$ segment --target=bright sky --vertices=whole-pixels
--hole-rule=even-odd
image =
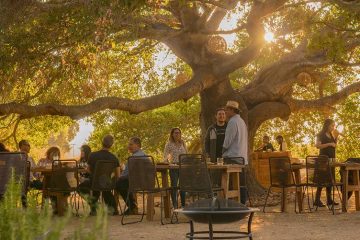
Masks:
[[[69,155],[71,155],[68,157],[75,157],[77,158],[80,154],[80,149],[81,145],[86,144],[89,137],[94,129],[93,125],[90,123],[82,119],[78,122],[80,126],[77,134],[74,139],[70,142],[70,146],[73,148],[70,151]]]

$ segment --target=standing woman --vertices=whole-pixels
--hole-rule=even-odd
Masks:
[[[181,134],[181,130],[178,128],[173,128],[171,130],[169,139],[165,146],[164,153],[164,160],[165,162],[174,163],[178,163],[179,161],[179,155],[188,153],[187,152],[187,151],[185,143],[182,139]],[[178,186],[179,174],[179,170],[177,169],[171,169],[169,170],[171,185],[172,187],[176,187]],[[175,208],[177,208],[177,195],[176,191],[173,191],[171,195],[172,200],[174,209]],[[184,207],[185,205],[185,192],[180,192],[181,202],[181,206]]]
[[[315,145],[320,151],[319,150],[319,155],[325,155],[329,158],[335,158],[335,153],[337,141],[337,137],[335,138],[333,134],[333,132],[335,129],[335,122],[331,119],[326,119],[324,122],[322,129],[318,135],[317,136],[316,145]],[[319,207],[323,207],[325,206],[321,201],[320,199],[321,195],[322,187],[318,187],[316,192],[316,196],[314,205]],[[331,187],[326,187],[327,203],[327,205],[338,205],[338,203],[333,201],[331,197]]]

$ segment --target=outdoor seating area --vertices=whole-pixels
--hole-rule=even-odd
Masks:
[[[0,240],[151,240],[210,239],[289,240],[332,240],[355,239],[360,233],[360,62],[360,0],[63,0],[0,0]]]

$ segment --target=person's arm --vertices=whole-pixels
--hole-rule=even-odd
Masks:
[[[116,179],[120,178],[121,174],[121,170],[119,165],[118,167],[116,167],[115,171],[115,175]]]
[[[316,142],[315,146],[316,148],[321,149],[329,147],[336,147],[336,144],[334,143],[328,143],[322,144],[320,139],[318,136]]]
[[[223,145],[223,153],[229,148],[235,137],[237,130],[236,124],[235,123],[230,121],[227,126],[225,133],[225,137]]]

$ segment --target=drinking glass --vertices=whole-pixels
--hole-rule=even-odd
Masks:
[[[217,165],[223,165],[223,158],[217,158]]]

